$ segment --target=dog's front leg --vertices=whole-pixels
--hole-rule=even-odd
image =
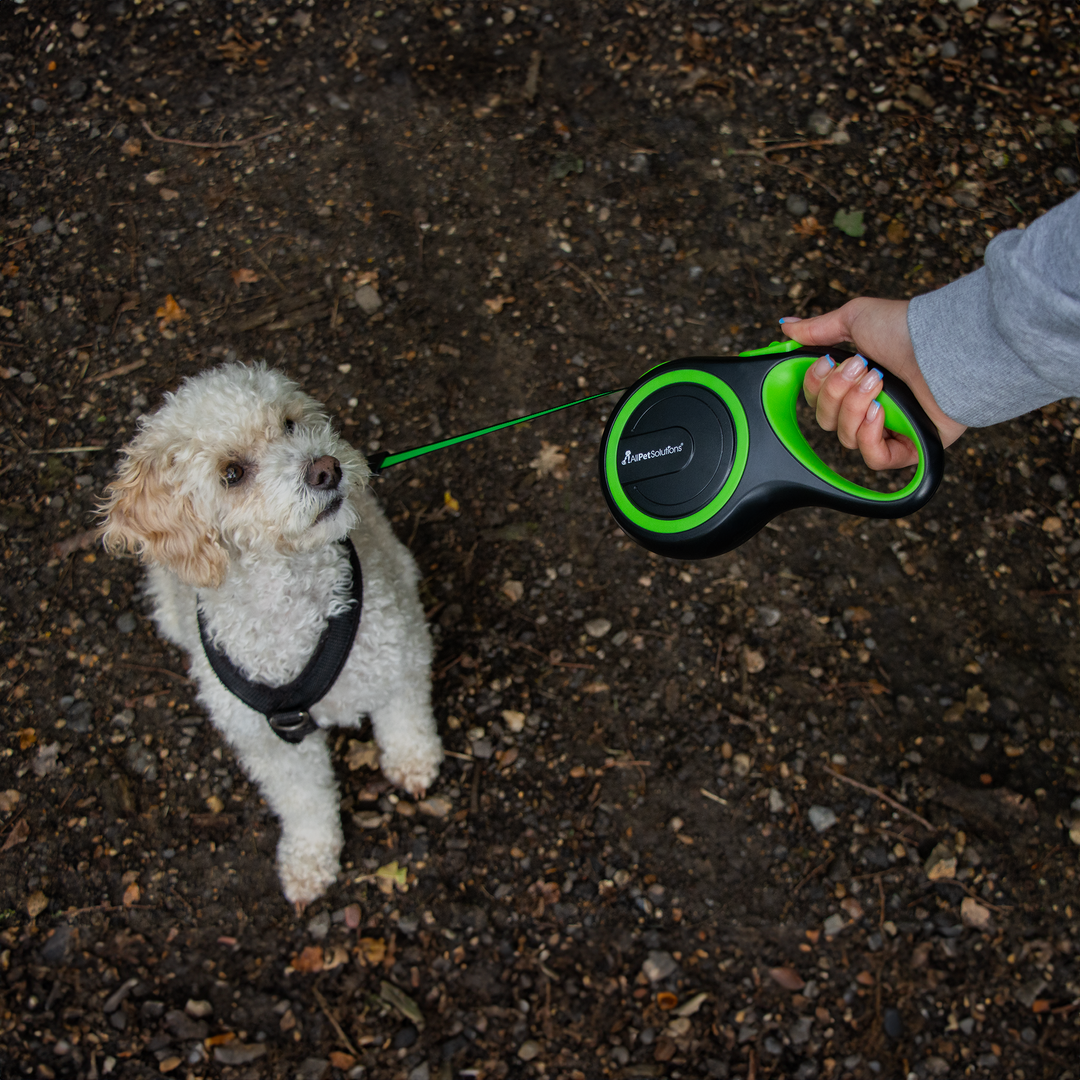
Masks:
[[[373,732],[380,751],[380,766],[387,779],[420,799],[435,779],[444,756],[430,704],[430,684],[425,671],[413,685],[402,687],[395,697],[381,707],[370,712]]]
[[[300,909],[323,894],[335,880],[339,869],[339,856],[343,845],[338,792],[324,731],[315,731],[298,744],[287,743],[276,735],[262,716],[229,726],[225,734],[236,751],[244,769],[256,784],[281,823],[281,833],[277,850],[277,869],[286,897]]]

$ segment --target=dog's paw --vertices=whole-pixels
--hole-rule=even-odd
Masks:
[[[391,755],[384,752],[381,757],[380,765],[383,773],[394,785],[403,789],[416,799],[422,798],[437,776],[443,757],[442,744],[436,739],[429,744],[415,748],[409,753]]]
[[[310,834],[283,835],[278,845],[277,868],[285,896],[293,905],[306,905],[324,894],[328,887],[335,882],[339,869],[339,856],[342,845],[340,837],[329,838]]]

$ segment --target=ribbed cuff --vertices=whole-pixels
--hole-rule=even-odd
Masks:
[[[998,332],[988,273],[984,267],[935,291],[912,299],[908,311],[908,327],[919,367],[937,403],[949,417],[968,426],[983,427],[1007,420],[1061,398],[1063,392],[1034,373]]]

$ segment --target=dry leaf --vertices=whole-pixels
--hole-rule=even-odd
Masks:
[[[423,1014],[416,1002],[392,983],[384,980],[380,986],[380,997],[386,1002],[398,1010],[403,1016],[412,1021],[421,1031],[424,1026],[424,1019]]]
[[[909,236],[909,231],[902,221],[895,219],[889,223],[886,231],[886,235],[889,243],[895,246],[899,244]]]
[[[159,321],[159,330],[165,330],[173,323],[181,322],[187,318],[187,314],[171,294],[168,294],[162,306],[158,307],[155,314]]]
[[[47,908],[49,901],[45,894],[39,890],[33,893],[27,898],[26,905],[26,909],[30,918],[35,918]]]
[[[793,992],[802,990],[805,986],[805,982],[794,969],[787,967],[777,967],[769,970],[770,977],[783,989]]]
[[[340,944],[336,944],[333,949],[328,959],[324,958],[324,970],[332,970],[349,962],[349,953],[346,947]]]
[[[0,847],[0,853],[4,852],[27,840],[29,835],[29,827],[26,819],[19,819],[12,828],[7,837],[2,847]]]
[[[259,275],[253,270],[249,268],[239,268],[231,271],[231,277],[235,285],[239,285],[249,283],[255,283],[259,281]]]
[[[142,144],[140,139],[131,137],[124,141],[121,147],[121,153],[127,156],[135,157],[142,153]]]
[[[386,944],[384,940],[367,937],[359,939],[358,948],[358,955],[362,962],[373,966],[382,962],[386,952]]]
[[[568,473],[564,466],[567,461],[567,455],[562,453],[559,445],[542,440],[540,454],[529,463],[529,467],[536,469],[539,477],[550,475],[557,480],[564,480],[568,477]]]
[[[706,992],[700,992],[692,997],[684,1004],[676,1010],[676,1015],[680,1017],[689,1017],[695,1015],[710,995]]]
[[[806,237],[811,237],[817,235],[823,235],[828,231],[814,216],[809,216],[802,219],[792,227],[794,232],[798,235]]]
[[[965,708],[983,714],[987,713],[990,707],[990,701],[987,694],[982,689],[980,685],[976,685],[966,690]]]
[[[331,1051],[329,1055],[329,1060],[333,1068],[343,1071],[347,1071],[353,1067],[357,1059],[350,1054],[340,1051]]]
[[[508,297],[500,295],[493,298],[488,298],[483,301],[484,305],[492,315],[500,313],[506,305],[514,303],[516,298],[512,296]]]
[[[456,514],[460,513],[460,504],[451,494],[449,490],[444,491],[444,505],[450,512]]]
[[[379,755],[377,744],[373,741],[363,742],[349,739],[348,748],[345,758],[345,763],[350,771],[356,771],[363,767],[374,769],[378,767]]]
[[[595,681],[587,684],[582,688],[582,692],[588,694],[594,694],[606,692],[610,689],[609,685],[601,681]]]
[[[17,276],[19,272],[19,267],[14,262],[10,261],[0,266],[0,272],[3,276],[13,278]]]
[[[130,112],[135,115],[140,115],[145,114],[147,110],[147,106],[134,97],[130,97],[125,102]]]
[[[291,964],[292,970],[303,973],[315,973],[323,970],[323,955],[322,950],[319,946],[313,945],[307,947],[292,959]]]
[[[140,889],[137,883],[133,882],[128,885],[123,894],[122,903],[123,907],[128,908],[139,901],[141,894]]]

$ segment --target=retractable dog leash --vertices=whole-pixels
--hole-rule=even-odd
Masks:
[[[886,427],[913,440],[920,456],[913,478],[898,492],[879,492],[843,478],[821,460],[800,431],[795,410],[805,373],[821,354],[789,340],[727,357],[690,357],[654,366],[625,391],[609,417],[599,450],[599,478],[607,505],[620,526],[643,547],[668,557],[693,559],[717,556],[742,544],[783,511],[815,505],[866,517],[894,518],[909,515],[924,506],[935,493],[943,474],[944,454],[938,433],[907,385],[886,371],[879,397]],[[619,392],[615,389],[396,454],[381,452],[368,460],[374,474],[407,460]]]

